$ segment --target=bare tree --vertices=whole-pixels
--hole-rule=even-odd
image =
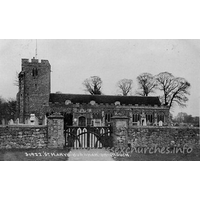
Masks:
[[[137,79],[139,87],[139,91],[138,89],[137,94],[143,96],[147,96],[151,93],[155,93],[154,92],[157,86],[157,84],[153,75],[149,73],[144,73],[140,74],[137,78]]]
[[[161,97],[161,101],[163,104],[164,105],[168,105],[170,109],[175,103],[182,107],[185,107],[188,100],[188,99],[187,95],[191,94],[189,93],[190,83],[183,78],[179,77],[174,77],[171,73],[167,72],[162,72],[156,76],[158,87],[162,92],[163,90],[163,96]]]
[[[173,91],[171,92],[170,96],[169,107],[172,107],[174,103],[178,104],[179,106],[184,107],[186,106],[186,102],[188,101],[188,97],[185,95],[190,95],[189,90],[190,86],[191,86],[189,82],[184,79],[185,78],[177,77],[179,78],[175,78],[174,83],[175,87]]]
[[[0,98],[0,123],[2,119],[6,119],[7,121],[11,119],[15,119],[14,118],[17,111],[16,108],[16,102],[17,104],[16,100],[12,99],[6,100],[1,97]]]
[[[100,95],[102,94],[101,89],[102,85],[102,81],[100,77],[96,76],[91,76],[90,78],[86,79],[83,83],[84,86],[86,91],[93,95]]]
[[[19,87],[19,77],[18,79],[19,73],[16,71],[14,82],[13,84],[18,87]]]
[[[164,93],[162,97],[161,96],[161,101],[163,105],[168,105],[169,103],[169,95],[170,93],[173,89],[174,88],[173,85],[172,86],[175,77],[170,73],[168,72],[161,72],[163,73],[159,73],[156,77],[156,81],[158,85],[158,89],[160,89]]]
[[[132,89],[133,81],[130,79],[123,79],[119,81],[118,80],[117,86],[119,89],[121,94],[122,92],[123,96],[127,96],[128,94]]]

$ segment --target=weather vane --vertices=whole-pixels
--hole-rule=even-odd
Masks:
[[[36,40],[36,44],[35,55],[36,60],[37,58],[37,38]]]

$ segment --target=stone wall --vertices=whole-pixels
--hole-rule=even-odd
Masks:
[[[48,117],[48,125],[46,126],[20,125],[0,126],[0,149],[19,148],[46,148],[44,147],[51,148],[62,148],[65,146],[64,129],[64,120],[62,115],[58,114],[55,114]]]
[[[58,113],[52,114],[54,115],[49,116],[48,121],[48,148],[63,148],[65,146],[64,129],[64,121],[63,116]]]
[[[15,126],[0,127],[0,149],[19,148],[43,148],[47,146],[47,126]]]
[[[136,146],[147,147],[151,147],[156,145],[162,147],[176,146],[179,147],[186,145],[187,145],[191,147],[199,147],[199,139],[200,135],[199,128],[190,128],[170,127],[129,127],[128,132],[128,144],[132,146],[132,147]]]
[[[113,127],[113,140],[114,146],[121,147],[125,147],[129,146],[136,147],[154,147],[152,146],[165,147],[174,146],[181,147],[185,145],[195,148],[200,146],[200,135],[199,128],[191,128],[169,127],[132,127],[124,126],[124,123],[116,123],[122,120],[118,117],[112,125],[117,127]],[[63,116],[56,114],[50,116],[48,120],[48,126],[12,125],[5,127],[0,126],[0,149],[19,148],[63,148],[65,145],[65,140],[63,132],[64,131]],[[121,141],[124,137],[125,142]],[[125,121],[128,119],[124,119]],[[120,131],[118,130],[120,127]]]

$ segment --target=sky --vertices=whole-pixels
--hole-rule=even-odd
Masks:
[[[118,81],[124,78],[132,79],[134,84],[132,92],[133,96],[138,86],[135,78],[142,73],[147,72],[155,75],[161,72],[169,72],[178,77],[183,77],[191,84],[189,100],[186,108],[181,108],[177,106],[172,109],[174,116],[179,112],[185,112],[194,116],[199,116],[199,77],[200,55],[200,40],[179,40],[165,39],[167,40],[123,39],[119,40],[113,39],[79,39],[75,40],[71,39],[54,39],[43,40],[37,40],[37,59],[46,59],[50,62],[52,71],[51,76],[51,92],[73,93],[84,94],[85,92],[82,84],[85,79],[91,76],[97,76],[101,77],[103,84],[102,92],[107,95],[113,95],[117,94],[117,89],[116,85]],[[3,40],[0,40],[0,96],[7,99],[16,97],[18,89],[14,84],[16,77],[16,72],[21,72],[21,59],[24,58],[32,59],[35,55],[36,43],[36,39],[28,39],[20,40],[11,39]]]

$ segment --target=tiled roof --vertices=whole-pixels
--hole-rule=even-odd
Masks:
[[[59,94],[51,93],[50,96],[49,102],[53,103],[57,102],[61,103],[65,103],[66,100],[70,100],[73,103],[85,103],[87,104],[91,102],[92,101],[94,101],[99,104],[101,103],[106,104],[106,103],[110,104],[114,103],[113,104],[117,101],[119,101],[122,106],[122,104],[129,105],[129,104],[136,105],[134,104],[143,105],[149,105],[153,106],[155,105],[160,106],[161,104],[159,100],[159,97],[151,97],[133,96],[125,96],[99,95],[95,95],[77,94]]]

